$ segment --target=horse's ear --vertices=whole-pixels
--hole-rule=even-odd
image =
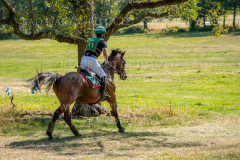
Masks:
[[[125,51],[120,55],[124,56],[125,55]]]

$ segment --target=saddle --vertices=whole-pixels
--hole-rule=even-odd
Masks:
[[[90,71],[90,72],[84,69],[80,69],[80,72],[85,74],[89,76],[90,76],[97,78],[100,82],[100,77],[95,73]]]
[[[92,88],[94,88],[101,87],[100,82],[100,77],[96,74],[94,72],[90,72],[86,70],[82,69],[80,69],[79,73],[83,75],[88,82]]]

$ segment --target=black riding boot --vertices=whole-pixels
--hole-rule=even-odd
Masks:
[[[107,94],[106,94],[105,90],[106,92],[107,78],[105,75],[104,77],[100,78],[101,90],[100,88],[101,94],[101,98],[108,98],[111,97]]]

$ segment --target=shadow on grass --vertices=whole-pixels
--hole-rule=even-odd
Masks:
[[[105,143],[109,143],[115,144],[114,149],[123,150],[129,150],[121,146],[123,144],[127,145],[131,148],[138,148],[140,147],[144,149],[148,149],[154,147],[178,148],[185,147],[202,146],[202,143],[191,143],[171,142],[167,141],[168,137],[172,137],[175,135],[161,132],[127,132],[123,134],[105,130],[101,130],[97,131],[91,132],[81,137],[68,136],[66,137],[60,138],[54,141],[48,141],[46,137],[38,140],[28,140],[13,142],[5,147],[16,149],[37,150],[43,150],[47,152],[57,152],[58,155],[96,155],[104,153],[105,149]],[[134,156],[131,154],[128,155],[114,152],[116,153],[109,153],[110,155],[125,156]]]
[[[180,32],[166,33],[146,33],[148,34],[144,33],[135,33],[120,35],[123,36],[129,37],[129,36],[133,37],[144,36],[148,37],[163,38],[167,37],[176,38],[183,38],[196,37],[200,37],[213,36],[213,35],[212,31],[188,31],[184,32]],[[120,36],[118,35],[113,35],[116,36]]]
[[[229,35],[230,34],[233,36],[240,36],[240,28],[239,30],[231,31],[229,31]]]
[[[130,36],[135,37],[142,36],[158,38],[164,38],[168,37],[173,38],[185,38],[198,37],[202,37],[213,36],[213,32],[211,31],[188,31],[184,32],[180,32],[166,33],[146,33],[148,34],[144,33],[138,33],[124,34],[120,36],[127,36],[126,37]],[[231,34],[233,36],[240,36],[240,30],[237,30],[233,31],[229,31],[228,35],[229,34]],[[119,36],[120,35],[113,35],[115,36]],[[220,36],[223,35],[222,33]]]
[[[165,37],[180,38],[187,38],[196,37],[200,37],[213,36],[213,33],[210,31],[190,31],[188,32],[181,32],[167,33],[163,33],[155,34],[154,37],[158,38]]]

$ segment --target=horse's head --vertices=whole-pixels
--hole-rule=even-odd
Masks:
[[[119,53],[119,55],[117,55],[121,58],[118,58],[116,70],[116,72],[119,76],[120,74],[120,79],[122,80],[126,80],[127,76],[125,69],[125,66],[126,62],[124,58],[125,52],[125,50],[123,53]]]
[[[109,57],[110,65],[114,68],[116,73],[119,75],[121,80],[126,80],[127,76],[125,69],[125,66],[126,62],[124,58],[125,52],[123,52],[118,49],[114,50],[112,50],[112,52],[110,56]]]

